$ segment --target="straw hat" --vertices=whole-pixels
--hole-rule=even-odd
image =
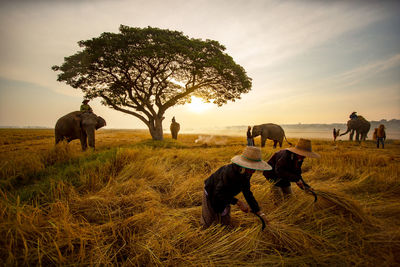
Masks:
[[[300,138],[298,142],[295,147],[287,148],[287,150],[288,150],[299,155],[301,155],[307,157],[316,158],[320,158],[320,155],[314,152],[312,152],[311,143],[311,141],[307,139]]]
[[[256,170],[271,170],[272,168],[269,164],[262,160],[261,154],[261,150],[257,147],[251,146],[247,146],[244,150],[242,154],[243,155],[237,155],[231,159],[232,162],[244,168],[246,168]]]

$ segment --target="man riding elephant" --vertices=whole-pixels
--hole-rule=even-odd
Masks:
[[[351,142],[353,139],[354,131],[356,134],[356,141],[365,141],[367,137],[367,133],[369,132],[371,124],[364,117],[360,115],[356,115],[358,116],[347,121],[347,131],[339,135],[342,136],[350,132],[349,139]]]
[[[96,130],[106,125],[106,121],[102,117],[98,116],[93,113],[77,111],[74,111],[62,117],[56,122],[55,129],[55,142],[56,144],[60,142],[65,139],[68,142],[73,141],[71,140],[79,139],[81,143],[82,151],[86,150],[88,145],[93,148],[95,148],[95,130]]]
[[[80,111],[83,112],[93,113],[93,111],[91,107],[89,106],[91,105],[88,105],[89,100],[88,99],[84,99],[82,102],[82,105],[80,107]]]

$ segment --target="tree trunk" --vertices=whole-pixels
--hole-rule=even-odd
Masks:
[[[163,140],[163,135],[162,120],[165,118],[163,117],[161,118],[154,118],[154,124],[152,125],[150,125],[149,130],[153,140]]]

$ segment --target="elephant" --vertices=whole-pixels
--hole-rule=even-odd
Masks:
[[[278,141],[281,148],[282,147],[283,137],[290,144],[288,145],[292,145],[286,138],[284,131],[281,126],[271,123],[266,123],[268,124],[254,125],[252,131],[252,136],[253,138],[258,136],[261,135],[261,146],[264,147],[267,139],[270,139],[274,141],[274,143],[273,147],[276,148]]]
[[[171,132],[172,138],[177,140],[179,129],[180,131],[180,124],[175,121],[175,117],[173,117],[172,122],[170,126],[170,130]]]
[[[60,142],[65,139],[69,142],[76,139],[80,139],[82,150],[85,151],[88,145],[93,148],[95,148],[95,130],[96,130],[106,125],[106,122],[103,118],[92,113],[78,111],[74,111],[58,119],[55,126],[55,142],[56,144]]]
[[[367,136],[367,134],[370,129],[371,124],[363,117],[359,115],[358,115],[356,119],[351,119],[347,121],[347,129],[345,133],[340,134],[340,136],[344,135],[350,132],[349,139],[351,141],[353,141],[353,136],[355,131],[356,133],[356,141],[365,141]]]

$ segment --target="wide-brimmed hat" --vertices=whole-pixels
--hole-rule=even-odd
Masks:
[[[91,100],[88,99],[85,99],[81,102],[83,103],[87,103]]]
[[[251,146],[247,146],[244,150],[242,154],[243,155],[237,155],[231,159],[232,162],[244,168],[246,168],[256,170],[271,170],[272,168],[269,164],[262,160],[261,154],[261,150],[257,147]]]
[[[307,139],[300,138],[298,142],[295,147],[287,148],[287,150],[288,150],[299,155],[305,156],[306,157],[316,158],[320,158],[320,155],[314,152],[312,152],[311,141]]]

